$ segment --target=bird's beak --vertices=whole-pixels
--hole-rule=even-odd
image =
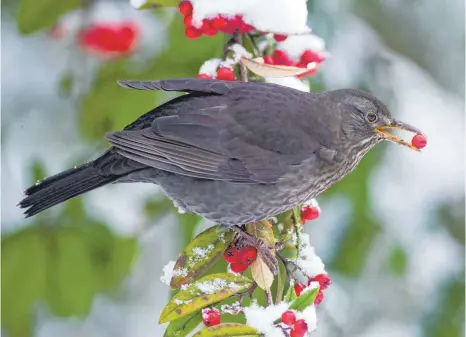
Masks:
[[[410,125],[397,120],[393,120],[393,122],[389,125],[376,127],[375,130],[381,134],[386,140],[406,146],[413,150],[420,151],[420,150],[404,140],[387,132],[386,130],[389,129],[402,130],[412,132],[416,134],[420,134],[423,135],[422,131]]]

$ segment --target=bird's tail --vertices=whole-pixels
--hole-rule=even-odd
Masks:
[[[28,217],[32,216],[69,199],[107,184],[114,181],[119,177],[116,175],[106,176],[99,174],[98,169],[93,166],[93,161],[86,164],[73,168],[48,178],[32,186],[25,191],[26,197],[17,205],[22,208],[27,208],[24,213]]]

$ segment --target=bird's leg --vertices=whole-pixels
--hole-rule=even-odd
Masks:
[[[234,295],[238,297],[239,297],[239,302],[240,302],[242,306],[242,303],[243,301],[246,296],[249,296],[252,301],[252,297],[253,293],[257,287],[257,283],[255,282],[254,282],[251,287],[243,292]]]
[[[237,235],[241,238],[242,242],[246,243],[246,244],[256,248],[262,259],[266,264],[272,273],[276,275],[278,271],[278,262],[274,254],[275,252],[275,246],[267,246],[264,241],[250,234],[244,230],[240,227],[236,226],[229,226],[232,230],[236,231]]]

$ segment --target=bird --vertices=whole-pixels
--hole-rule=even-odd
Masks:
[[[152,81],[119,80],[118,84],[126,89],[148,91],[174,91],[184,93],[144,114],[120,131],[106,133],[105,137],[111,146],[97,159],[49,177],[25,190],[25,197],[19,204],[27,218],[74,197],[111,183],[130,183],[139,182],[157,184],[180,210],[197,214],[216,223],[235,226],[263,220],[291,209],[317,196],[349,174],[372,148],[383,141],[395,142],[413,150],[419,150],[386,130],[397,129],[423,134],[419,129],[393,118],[387,106],[370,93],[355,89],[342,89],[309,93],[272,83],[228,81],[191,78],[172,78]]]

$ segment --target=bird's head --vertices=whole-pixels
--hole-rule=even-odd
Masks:
[[[402,130],[411,132],[417,134],[423,135],[422,131],[408,124],[395,119],[392,116],[386,105],[384,104],[374,96],[364,91],[349,89],[337,90],[332,92],[336,99],[344,105],[342,110],[342,124],[343,132],[350,138],[364,142],[366,140],[374,145],[384,140],[400,144],[413,150],[420,151],[408,142],[390,133],[389,130]]]

